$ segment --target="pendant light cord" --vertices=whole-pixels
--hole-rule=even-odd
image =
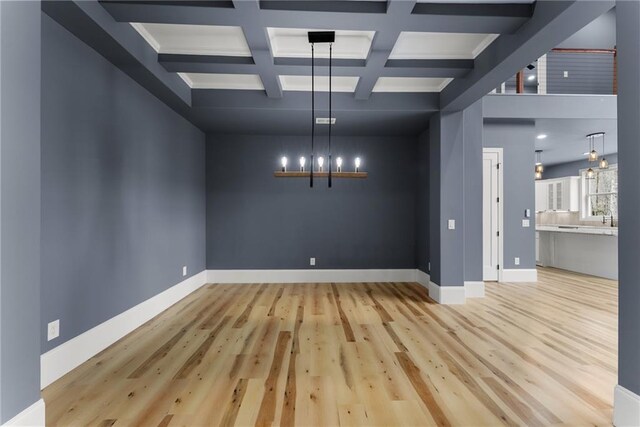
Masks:
[[[332,118],[332,43],[330,43],[329,48],[330,48],[329,57],[329,121],[328,144],[328,164],[329,168],[328,179],[328,187],[331,188],[332,186],[332,165],[331,142]]]
[[[311,143],[310,166],[310,186],[312,189],[313,185],[314,159],[314,144],[315,122],[315,102],[314,98],[315,94],[314,79],[314,45],[312,42],[311,46],[312,54],[312,62],[311,66],[312,74],[312,83],[311,81],[312,91],[311,97],[312,103],[312,124]]]

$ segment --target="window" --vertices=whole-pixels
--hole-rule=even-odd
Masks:
[[[586,179],[586,170],[581,170],[582,186],[582,199],[581,208],[582,218],[588,220],[597,220],[604,216],[617,218],[618,214],[618,174],[617,165],[612,165],[607,169],[600,169],[594,168],[595,175],[593,179]]]

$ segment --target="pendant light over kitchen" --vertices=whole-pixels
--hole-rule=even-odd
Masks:
[[[541,180],[542,178],[542,174],[544,170],[544,167],[541,161],[541,154],[544,150],[535,150],[536,156],[536,161],[535,165],[534,174],[536,180]]]

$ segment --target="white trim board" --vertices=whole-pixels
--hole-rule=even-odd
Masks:
[[[440,286],[430,281],[428,287],[429,297],[431,298],[440,304],[464,304],[466,297],[465,286]]]
[[[280,270],[207,270],[207,283],[307,283],[330,282],[416,282],[416,269],[308,269],[288,270],[282,269]]]
[[[418,269],[416,271],[416,279],[415,281],[423,286],[428,288],[428,286],[430,282],[430,275]]]
[[[202,271],[114,317],[71,339],[41,355],[41,388],[44,388],[137,328],[202,286],[206,283],[206,272]]]
[[[482,281],[464,281],[465,295],[466,298],[481,298],[485,296],[485,283]]]
[[[36,427],[45,426],[45,401],[41,398],[1,426],[27,426]]]
[[[617,384],[614,390],[614,400],[613,425],[617,427],[635,427],[640,426],[640,396],[625,388]]]
[[[502,272],[500,282],[506,282],[510,283],[517,282],[521,282],[532,283],[537,282],[537,269],[503,269]]]

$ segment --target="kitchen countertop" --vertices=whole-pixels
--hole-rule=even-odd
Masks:
[[[614,236],[618,236],[618,227],[598,226],[565,225],[536,225],[536,231],[549,232],[584,234],[599,235]]]

